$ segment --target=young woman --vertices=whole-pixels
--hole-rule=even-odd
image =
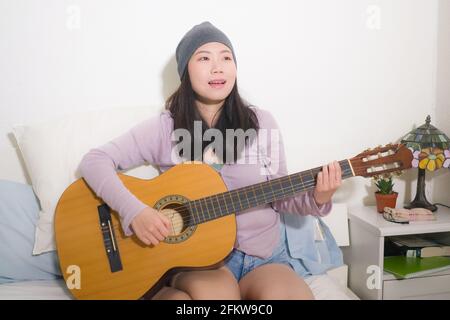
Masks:
[[[80,164],[82,175],[98,196],[120,215],[122,226],[126,235],[135,234],[145,245],[158,245],[169,233],[171,222],[161,213],[143,203],[127,190],[116,175],[116,171],[148,163],[159,166],[161,173],[178,163],[173,154],[173,133],[179,129],[191,133],[191,150],[184,149],[180,155],[181,159],[206,161],[206,154],[216,159],[214,166],[230,190],[288,175],[282,139],[276,121],[268,111],[246,104],[238,93],[236,78],[237,65],[233,47],[227,36],[208,21],[195,26],[182,38],[176,50],[176,56],[181,83],[178,89],[166,102],[166,110],[157,116],[146,120],[112,141],[87,153]],[[279,211],[295,214],[324,216],[330,212],[332,195],[341,184],[341,170],[337,161],[323,167],[317,177],[316,186],[312,191],[243,211],[236,215],[237,227],[237,237],[234,249],[221,268],[209,270],[180,272],[172,278],[170,284],[159,291],[153,299],[313,299],[313,294],[307,285],[288,263],[284,242],[280,240]],[[211,142],[200,140],[201,154],[194,152],[195,145],[202,137],[194,134],[199,127],[204,134],[210,128],[222,133],[224,147],[213,152],[207,146]],[[246,139],[243,146],[235,143],[236,139],[226,134],[229,129],[258,132],[256,139]],[[279,139],[267,138],[261,145],[260,138],[263,132],[272,134]],[[233,155],[225,158],[225,154]]]

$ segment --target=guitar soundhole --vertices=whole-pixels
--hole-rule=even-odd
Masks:
[[[164,242],[169,243],[178,243],[182,242],[186,240],[192,235],[196,228],[197,225],[189,226],[189,222],[192,221],[191,213],[185,205],[189,200],[183,196],[179,195],[171,195],[163,198],[159,200],[156,204],[154,208],[158,210],[162,213],[168,218],[171,223],[170,233],[168,237],[165,238]]]

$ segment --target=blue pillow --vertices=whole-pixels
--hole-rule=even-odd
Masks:
[[[36,256],[32,256],[35,234],[35,229],[39,214],[39,202],[35,195],[31,186],[25,184],[4,180],[0,180],[0,284],[18,281],[31,280],[47,280],[61,278],[61,274],[58,261],[57,255],[55,251],[46,253]]]

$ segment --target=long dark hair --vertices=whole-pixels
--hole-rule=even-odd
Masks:
[[[225,155],[228,148],[233,148],[234,161],[236,162],[242,150],[236,142],[236,137],[231,141],[227,138],[226,129],[241,129],[245,132],[249,129],[253,129],[258,132],[259,124],[256,114],[250,107],[251,105],[245,102],[239,94],[236,80],[232,90],[225,100],[221,108],[220,114],[214,128],[220,130],[224,139],[223,144],[225,149],[217,156],[224,156],[220,160],[225,163]],[[191,136],[191,156],[190,160],[197,160],[202,161],[202,159],[195,159],[194,151],[194,121],[202,121],[202,136],[209,127],[201,117],[195,104],[195,93],[192,88],[188,71],[186,70],[183,75],[180,86],[166,101],[165,108],[170,111],[171,115],[174,120],[174,130],[179,129],[184,129],[188,130]],[[202,156],[205,149],[211,142],[209,141],[202,141]],[[249,144],[253,141],[252,137],[245,137],[245,144]]]

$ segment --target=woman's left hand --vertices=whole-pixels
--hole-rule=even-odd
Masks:
[[[316,185],[314,191],[314,198],[317,204],[320,205],[326,203],[330,201],[334,193],[342,183],[341,173],[341,169],[339,163],[335,161],[322,167],[322,171],[318,173]]]

